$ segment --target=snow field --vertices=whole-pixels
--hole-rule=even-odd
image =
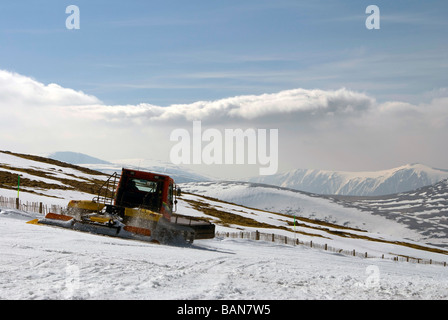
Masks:
[[[166,246],[100,236],[52,227],[26,224],[31,215],[2,211],[0,219],[0,249],[2,253],[0,260],[0,299],[145,299],[218,300],[223,299],[238,300],[243,299],[260,300],[331,299],[448,299],[448,268],[431,265],[421,265],[374,259],[364,259],[323,252],[301,246],[293,247],[266,242],[234,239],[218,239],[197,241],[194,245],[186,247]]]

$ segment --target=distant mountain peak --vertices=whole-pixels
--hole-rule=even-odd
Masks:
[[[320,194],[351,195],[358,196],[375,196],[398,193],[412,190],[429,185],[433,184],[444,179],[448,178],[448,170],[436,169],[420,163],[413,163],[387,170],[357,172],[341,171],[335,171],[311,169],[297,169],[282,173],[270,176],[256,177],[248,179],[248,181],[262,183],[309,192]]]
[[[104,160],[90,156],[86,154],[68,151],[58,151],[60,152],[55,152],[48,155],[48,158],[61,161],[72,164],[110,164],[110,163]]]

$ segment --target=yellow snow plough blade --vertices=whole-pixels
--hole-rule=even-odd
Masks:
[[[40,225],[39,220],[40,219],[34,219],[29,221],[28,220],[27,224],[31,224]]]
[[[111,222],[111,218],[109,217],[94,216],[90,216],[89,219],[90,221],[94,222],[103,223],[101,224],[109,223]]]

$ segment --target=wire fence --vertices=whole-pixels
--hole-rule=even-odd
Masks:
[[[22,201],[18,198],[4,197],[0,195],[0,207],[8,209],[14,209],[23,211],[31,213],[39,213],[44,215],[50,212],[57,213],[61,213],[62,207],[58,205],[45,204],[41,202]]]
[[[354,249],[350,250],[333,247],[327,244],[317,243],[313,241],[303,241],[298,238],[292,238],[290,237],[272,233],[264,233],[257,231],[246,231],[244,232],[216,232],[215,236],[218,237],[235,238],[265,241],[284,244],[286,245],[299,246],[299,245],[349,256],[353,256],[363,258],[372,258],[387,259],[395,261],[423,264],[429,264],[438,265],[446,267],[447,266],[447,262],[436,261],[432,259],[425,259],[412,257],[401,255],[392,255],[385,257],[385,255],[380,256],[376,256],[367,252],[361,252]]]

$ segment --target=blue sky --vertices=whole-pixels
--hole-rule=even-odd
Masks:
[[[448,6],[447,1],[374,1],[381,11],[381,30],[369,30],[365,28],[366,8],[373,1],[299,1],[295,0],[267,1],[260,0],[192,1],[133,1],[27,1],[1,2],[0,7],[0,68],[30,76],[44,83],[53,82],[94,95],[107,103],[149,103],[161,105],[216,99],[245,94],[258,94],[296,88],[337,89],[343,87],[372,94],[381,100],[395,98],[418,99],[417,95],[446,85]],[[79,30],[66,30],[65,25],[65,7],[74,3],[80,8],[81,22]]]
[[[306,168],[354,171],[387,169],[409,163],[419,162],[436,167],[447,167],[448,151],[442,147],[448,139],[448,2],[444,0],[421,1],[401,0],[306,0],[226,0],[102,1],[21,0],[0,2],[0,149],[28,153],[42,153],[67,150],[86,153],[107,160],[128,157],[159,158],[167,161],[170,148],[169,134],[175,128],[191,128],[193,120],[203,120],[203,128],[213,126],[223,129],[234,126],[279,129],[279,169]],[[376,4],[380,10],[380,30],[368,30],[365,25],[367,5]],[[80,30],[66,29],[66,6],[78,5],[80,12]]]

